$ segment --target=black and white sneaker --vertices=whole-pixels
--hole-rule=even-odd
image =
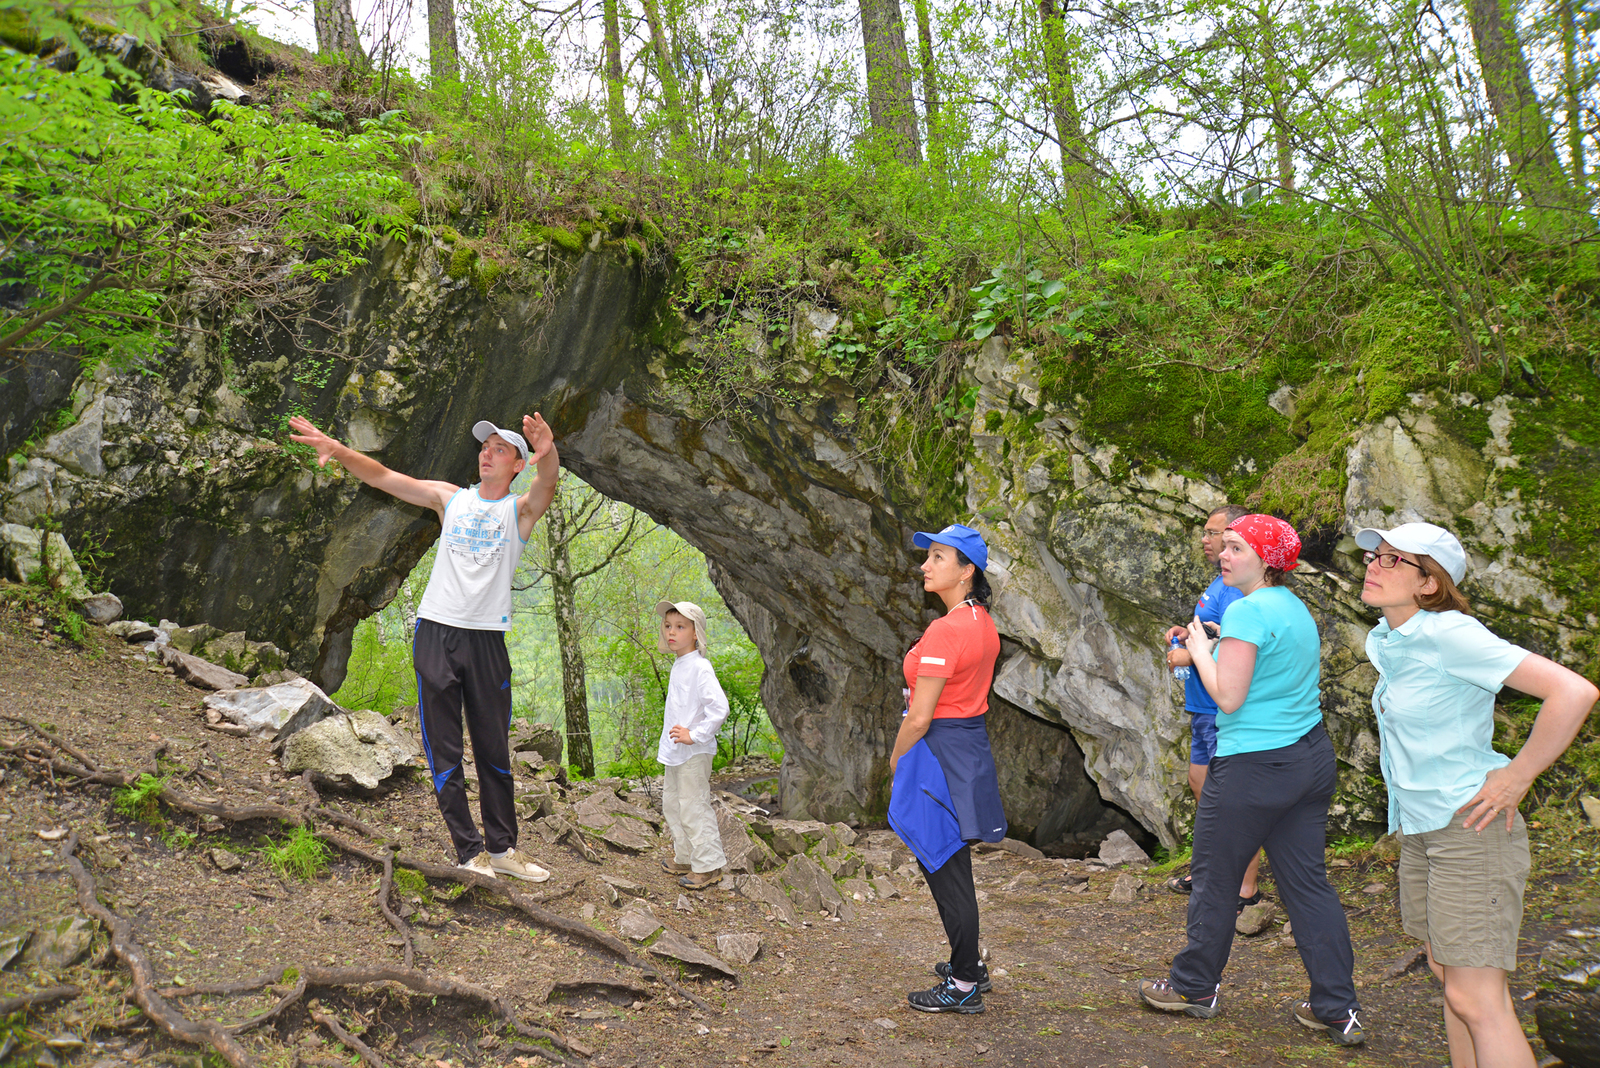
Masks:
[[[1315,1017],[1308,1002],[1300,1002],[1294,1006],[1293,1013],[1296,1020],[1309,1029],[1325,1031],[1336,1043],[1345,1046],[1356,1046],[1364,1043],[1364,1032],[1358,1016],[1359,1010],[1353,1009],[1343,1018],[1330,1022],[1325,1022]]]
[[[907,999],[911,1007],[920,1011],[935,1013],[948,1012],[966,1014],[984,1013],[985,1009],[979,989],[976,985],[971,991],[962,992],[956,987],[953,979],[947,978],[930,990],[908,993]]]
[[[986,994],[992,991],[992,983],[986,965],[980,962],[979,967],[981,976],[977,983],[977,989],[980,994]],[[952,978],[952,964],[947,961],[940,961],[933,966],[933,973],[942,980]]]

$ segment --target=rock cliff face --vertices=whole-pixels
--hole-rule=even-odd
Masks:
[[[930,617],[909,534],[959,517],[923,514],[858,447],[856,395],[809,359],[839,320],[815,309],[795,308],[786,390],[747,400],[710,419],[672,362],[695,328],[664,309],[668,282],[609,245],[571,262],[546,249],[547,283],[537,293],[490,297],[446,271],[449,248],[389,245],[366,271],[308,296],[301,320],[268,328],[227,322],[169,354],[157,375],[90,373],[70,387],[57,369],[42,368],[0,406],[9,467],[0,495],[0,519],[27,524],[53,515],[73,542],[110,548],[109,574],[131,613],[206,622],[273,642],[330,691],[343,678],[354,623],[383,605],[438,532],[436,520],[284,448],[283,422],[298,411],[400,471],[458,482],[472,477],[472,422],[542,410],[557,432],[564,464],[606,494],[642,508],[708,554],[716,584],[765,656],[764,700],[788,750],[779,785],[784,810],[829,820],[877,815],[886,803],[886,759],[901,711],[900,659]],[[1068,852],[1121,825],[1175,844],[1188,819],[1186,722],[1179,692],[1162,670],[1162,629],[1187,617],[1208,575],[1193,545],[1199,522],[1223,497],[1213,484],[1129,461],[1082,430],[1078,408],[1042,402],[1031,358],[992,339],[965,369],[979,389],[960,484],[975,522],[992,536],[1003,648],[991,725],[1014,834]],[[1581,658],[1581,634],[1597,624],[1561,592],[1550,561],[1526,550],[1531,511],[1541,507],[1509,435],[1528,400],[1419,397],[1402,414],[1358,431],[1348,452],[1347,528],[1419,518],[1457,523],[1485,577],[1469,590],[1541,651]],[[1347,773],[1338,813],[1345,821],[1379,821],[1382,810],[1368,697],[1374,675],[1359,651],[1370,617],[1359,603],[1353,547],[1346,539],[1296,573],[1322,629],[1325,711]],[[23,448],[23,439],[70,395],[73,422]],[[1482,435],[1457,433],[1465,409]]]

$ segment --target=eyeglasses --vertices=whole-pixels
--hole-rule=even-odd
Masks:
[[[1208,528],[1203,528],[1201,532],[1201,537],[1220,537],[1226,533],[1226,529],[1222,530],[1212,530]]]
[[[1426,569],[1421,565],[1406,559],[1398,554],[1392,553],[1375,553],[1367,550],[1363,555],[1363,564],[1370,565],[1375,559],[1383,569],[1392,569],[1402,562],[1414,567],[1426,574]]]

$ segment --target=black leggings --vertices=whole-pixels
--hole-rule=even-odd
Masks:
[[[964,982],[975,983],[981,978],[979,950],[979,916],[972,870],[971,850],[969,845],[964,845],[933,873],[919,862],[941,917],[951,950],[950,960],[953,977]]]

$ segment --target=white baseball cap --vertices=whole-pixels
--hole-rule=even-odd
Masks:
[[[655,604],[654,612],[663,619],[669,611],[675,611],[690,621],[694,627],[698,651],[704,655],[708,655],[706,632],[707,621],[704,609],[692,602],[674,602],[663,600]],[[662,651],[667,651],[663,638],[659,644]]]
[[[486,420],[480,420],[473,426],[473,433],[478,441],[484,442],[491,436],[498,436],[509,443],[518,450],[519,455],[524,462],[528,461],[530,454],[528,443],[522,434],[512,430],[500,428]]]
[[[1400,525],[1392,529],[1362,528],[1355,535],[1355,541],[1360,548],[1370,551],[1376,550],[1383,541],[1404,552],[1428,556],[1440,564],[1455,583],[1463,582],[1466,571],[1466,555],[1459,540],[1447,530],[1431,523],[1414,522]]]

